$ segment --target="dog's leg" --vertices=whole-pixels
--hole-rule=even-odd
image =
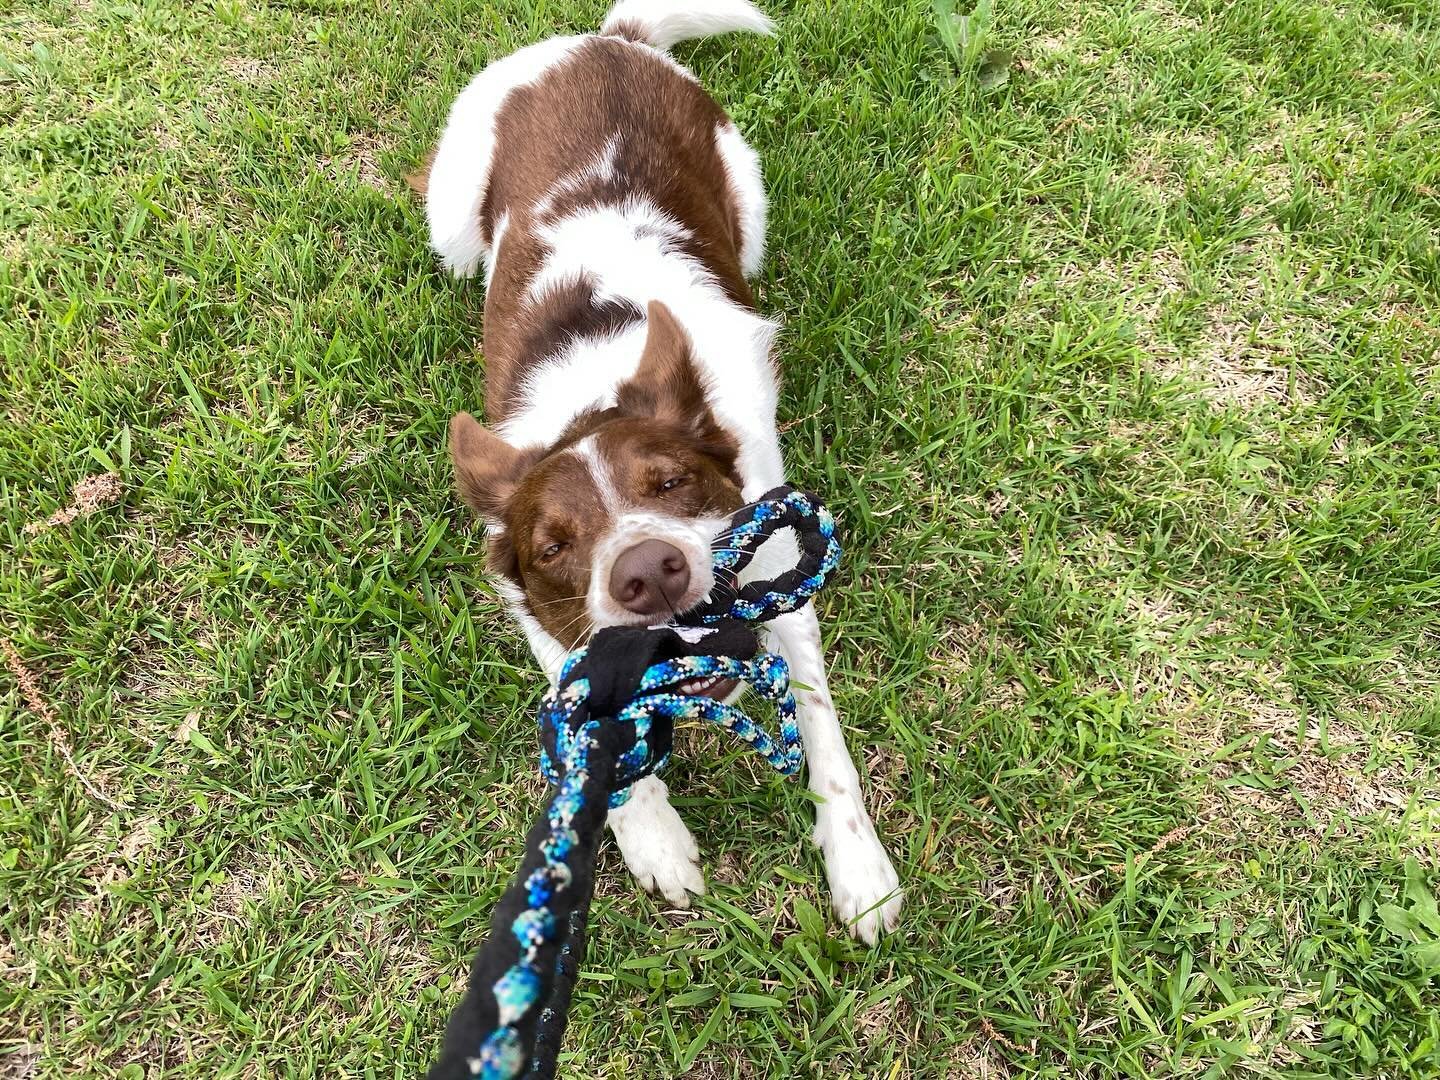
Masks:
[[[858,773],[847,750],[838,716],[829,692],[823,660],[819,624],[813,607],[807,605],[803,610],[776,618],[771,625],[779,650],[790,667],[792,681],[812,689],[796,689],[797,717],[806,756],[810,788],[819,798],[814,839],[824,855],[835,910],[856,936],[873,945],[882,930],[895,929],[903,900],[898,878],[887,854],[877,836],[862,797]]]
[[[608,813],[607,820],[628,867],[644,889],[662,894],[675,907],[689,908],[691,894],[704,894],[704,882],[698,866],[698,848],[689,830],[668,800],[668,790],[661,778],[651,775],[633,785],[630,801]]]

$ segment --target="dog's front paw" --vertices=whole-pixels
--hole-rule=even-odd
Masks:
[[[817,818],[815,840],[824,853],[835,913],[847,925],[853,935],[868,944],[874,945],[883,931],[893,931],[898,924],[903,897],[896,871],[862,809],[852,812],[826,807]]]
[[[678,908],[689,908],[691,894],[704,895],[703,877],[698,865],[698,849],[688,831],[675,814],[676,830],[665,830],[665,834],[639,839],[628,849],[622,845],[622,853],[631,872],[645,890],[663,895],[668,902]]]
[[[610,812],[609,822],[628,868],[645,891],[657,892],[675,907],[689,908],[691,894],[704,895],[704,882],[698,863],[698,848],[686,825],[668,801],[665,785],[658,778],[650,777],[637,784],[629,803]]]

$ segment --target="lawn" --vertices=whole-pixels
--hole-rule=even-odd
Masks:
[[[902,931],[871,951],[850,942],[829,912],[804,789],[707,732],[683,732],[670,784],[700,844],[710,895],[681,913],[640,894],[607,844],[590,954],[569,1041],[568,1077],[1440,1076],[1440,251],[1440,4],[1435,0],[1001,0],[947,50],[928,0],[769,0],[778,39],[726,38],[678,49],[761,151],[774,209],[760,304],[783,322],[784,415],[793,479],[824,493],[841,520],[848,560],[823,602],[839,706],[908,896]],[[553,32],[593,29],[603,1],[8,0],[0,10],[0,827],[0,1077],[415,1077],[427,1063],[539,798],[533,719],[542,681],[482,573],[482,538],[453,497],[442,445],[449,415],[482,402],[481,292],[438,273],[403,178],[433,142],[453,95],[484,62]]]

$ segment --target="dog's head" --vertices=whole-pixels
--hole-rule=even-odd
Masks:
[[[666,307],[650,304],[646,344],[635,375],[618,389],[615,406],[581,415],[553,446],[515,447],[462,412],[452,420],[450,448],[461,496],[490,526],[490,568],[508,579],[527,612],[547,634],[567,650],[586,640],[594,630],[612,625],[654,625],[697,605],[713,588],[712,541],[742,502],[735,464],[739,447],[711,413],[688,336]]]

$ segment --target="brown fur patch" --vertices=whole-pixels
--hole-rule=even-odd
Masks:
[[[565,335],[546,328],[557,324],[579,334],[611,332],[625,321],[625,311],[594,304],[593,290],[584,281],[565,286],[534,304],[526,294],[547,253],[536,227],[558,215],[639,195],[688,229],[685,252],[701,262],[733,301],[752,307],[753,299],[738,262],[742,227],[714,134],[727,115],[700,87],[651,50],[616,37],[591,38],[536,82],[509,93],[496,115],[496,150],[486,193],[479,211],[482,236],[491,244],[500,218],[508,216],[502,251],[486,293],[484,343],[488,379],[487,416],[500,423],[515,406],[514,395],[526,372],[550,356]],[[578,172],[601,156],[613,139],[615,148],[611,173],[575,180]],[[545,206],[563,180],[566,188]]]
[[[509,576],[521,586],[532,614],[552,637],[568,646],[586,637],[590,630],[585,604],[593,547],[610,523],[606,508],[586,462],[570,450],[546,457],[528,473],[504,511],[505,533],[492,539],[491,552],[492,568]],[[563,549],[552,557],[547,550],[558,544]],[[508,565],[495,562],[502,555]]]

